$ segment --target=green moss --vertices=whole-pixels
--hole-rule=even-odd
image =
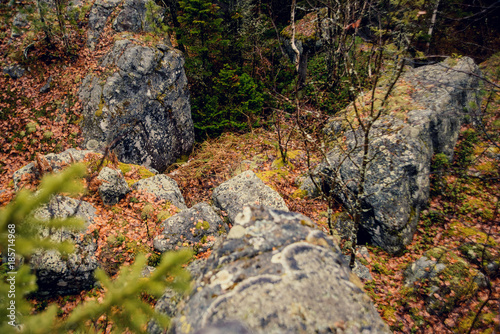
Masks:
[[[475,228],[466,226],[461,223],[457,222],[452,222],[450,225],[449,233],[454,236],[459,236],[465,239],[474,239],[478,242],[487,244],[491,246],[497,246],[498,244],[491,238],[485,233]]]
[[[98,108],[95,113],[96,118],[97,117],[101,117],[103,113],[103,109],[105,105],[104,99],[101,96],[100,104],[99,102]]]
[[[53,132],[49,131],[45,131],[43,135],[43,139],[48,140],[53,137]]]
[[[396,311],[395,307],[388,305],[382,305],[381,304],[380,309],[382,312],[382,317],[387,321],[392,321],[390,322],[396,321]]]
[[[162,222],[167,219],[171,217],[171,214],[167,211],[163,210],[159,212],[158,211],[157,218],[158,222]]]
[[[257,177],[259,177],[263,182],[267,184],[272,179],[283,179],[290,174],[289,173],[288,171],[284,169],[280,169],[276,170],[264,171],[256,173]]]
[[[37,123],[35,122],[31,122],[26,125],[26,131],[29,135],[30,134],[35,132],[37,127]]]
[[[154,208],[152,204],[151,203],[147,203],[143,208],[141,212],[141,218],[144,220],[148,219],[151,215],[154,210]]]
[[[206,231],[210,228],[210,224],[206,221],[198,221],[196,225],[196,229],[197,229],[200,230],[198,229],[206,230]]]

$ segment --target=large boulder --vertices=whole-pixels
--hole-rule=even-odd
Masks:
[[[47,228],[41,231],[41,236],[56,241],[72,241],[75,245],[75,252],[65,256],[56,250],[37,250],[30,259],[30,266],[36,275],[38,288],[37,294],[43,296],[76,294],[84,290],[92,288],[94,284],[94,272],[98,265],[95,255],[97,244],[92,240],[92,236],[85,233],[88,226],[94,222],[96,209],[90,203],[59,195],[54,197],[51,201],[36,211],[35,218],[42,220],[48,220],[54,218],[66,218],[74,215],[82,219],[86,223],[84,228],[81,232],[76,231],[62,230],[54,231]]]
[[[188,247],[192,248],[197,252],[203,252],[212,247],[220,236],[225,235],[229,229],[228,225],[222,221],[220,217],[215,212],[207,203],[201,202],[188,209],[184,210],[162,222],[163,229],[160,235],[154,239],[154,247],[156,251],[163,252],[179,249],[183,247]]]
[[[260,207],[246,207],[237,218],[225,241],[213,251],[207,262],[203,275],[197,279],[192,294],[180,309],[172,324],[172,333],[193,333],[221,322],[238,322],[253,333],[323,333],[341,331],[345,333],[390,333],[389,329],[377,312],[359,281],[343,261],[341,252],[331,238],[313,227],[312,222],[304,215]]]
[[[191,114],[186,76],[183,68],[184,60],[182,53],[166,45],[160,44],[153,48],[141,46],[129,40],[119,40],[101,62],[101,66],[107,69],[102,75],[89,74],[84,80],[79,93],[83,107],[83,133],[85,145],[90,145],[99,150],[110,144],[120,160],[126,163],[134,163],[151,167],[161,172],[174,162],[191,151],[194,141],[194,130]]]
[[[120,4],[122,0],[96,0],[90,11],[89,17],[87,37],[87,43],[90,48],[94,49],[96,45],[99,40],[100,36],[103,31],[109,17],[116,7]]]
[[[262,205],[276,209],[288,211],[287,205],[276,191],[264,184],[262,180],[257,177],[253,171],[248,170],[219,185],[213,192],[212,199],[217,207],[227,212],[230,221],[233,222],[236,216],[242,209],[244,205]]]
[[[477,97],[478,83],[477,75],[479,70],[472,59],[463,57],[454,63],[451,61],[410,70],[404,74],[394,88],[393,95],[385,107],[387,111],[378,120],[371,129],[364,186],[364,194],[361,198],[362,220],[357,240],[377,245],[391,253],[401,252],[412,240],[421,210],[428,204],[430,164],[434,153],[443,153],[451,157],[458,137],[465,110],[478,107],[480,102]],[[359,191],[363,153],[363,135],[360,129],[352,131],[346,124],[350,116],[353,120],[354,112],[351,107],[329,125],[327,131],[337,138],[342,138],[344,147],[334,147],[313,174],[323,191],[332,192],[348,207],[352,207],[356,204],[353,199]],[[305,181],[301,189],[311,192],[312,187],[310,178]]]
[[[92,6],[89,17],[89,28],[87,32],[87,44],[92,50],[96,46],[103,31],[110,18],[114,17],[112,24],[113,29],[118,32],[128,31],[137,33],[144,31],[152,31],[154,26],[160,26],[164,16],[165,9],[159,6],[152,0],[97,0]]]

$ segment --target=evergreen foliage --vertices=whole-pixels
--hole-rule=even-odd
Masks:
[[[181,266],[192,257],[191,251],[165,254],[160,263],[150,277],[142,277],[141,272],[146,264],[146,258],[142,255],[137,256],[132,266],[122,268],[118,277],[112,282],[103,270],[97,270],[95,275],[107,293],[101,301],[90,301],[79,306],[64,320],[58,319],[58,309],[54,304],[41,313],[30,316],[31,306],[24,298],[30,293],[36,291],[36,277],[32,274],[28,264],[19,264],[22,255],[27,263],[30,255],[37,249],[55,249],[66,253],[72,251],[72,245],[67,243],[58,244],[39,237],[39,229],[48,227],[56,229],[74,229],[82,227],[82,221],[74,217],[63,219],[53,219],[46,223],[34,218],[34,212],[42,205],[49,202],[53,195],[59,193],[77,194],[82,191],[82,186],[77,180],[85,174],[86,169],[83,164],[77,164],[56,175],[50,175],[43,178],[39,191],[33,194],[26,190],[21,191],[14,201],[0,211],[0,250],[7,262],[2,265],[0,284],[0,316],[11,321],[2,321],[0,328],[1,333],[65,333],[72,331],[85,333],[89,332],[89,321],[94,324],[103,316],[114,323],[116,329],[122,333],[127,327],[131,332],[143,333],[149,320],[154,319],[164,327],[168,327],[168,318],[153,311],[152,307],[139,299],[142,293],[157,297],[161,296],[167,286],[180,291],[188,291],[190,276]],[[91,327],[90,332],[97,332],[99,328]]]

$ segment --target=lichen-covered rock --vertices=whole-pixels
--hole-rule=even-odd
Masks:
[[[491,277],[496,277],[500,275],[500,257],[496,249],[490,245],[481,243],[471,242],[466,242],[459,247],[459,249],[465,259],[469,262],[483,267],[487,275]]]
[[[486,277],[480,272],[469,265],[466,261],[459,257],[451,251],[443,247],[437,247],[428,251],[420,258],[415,262],[409,265],[404,272],[405,280],[405,286],[413,288],[415,282],[418,281],[428,286],[426,301],[427,308],[431,311],[438,314],[445,313],[453,309],[458,301],[468,298],[474,295],[478,289],[487,286]],[[414,293],[412,288],[409,293]]]
[[[163,20],[164,9],[156,5],[154,1],[148,0],[125,0],[121,9],[113,23],[113,29],[119,32],[126,31],[136,32],[149,31],[152,21],[155,20],[157,24]],[[150,12],[148,15],[148,7]]]
[[[477,94],[478,80],[475,74],[479,71],[472,59],[463,57],[454,64],[442,63],[430,66],[425,66],[405,73],[394,89],[405,97],[395,96],[388,103],[387,112],[381,116],[371,129],[368,158],[368,165],[365,176],[364,191],[366,195],[362,200],[362,223],[359,230],[358,241],[377,245],[391,253],[401,252],[412,240],[421,211],[427,204],[429,196],[429,179],[431,159],[434,153],[444,153],[451,156],[457,139],[464,111],[479,106]],[[353,206],[352,194],[358,191],[363,150],[361,130],[350,131],[341,121],[351,116],[341,116],[329,125],[327,131],[335,135],[342,133],[347,147],[343,150],[335,148],[327,154],[327,159],[314,171],[314,177],[320,182],[323,191],[333,191],[346,206]],[[310,190],[312,182],[305,182],[301,189]],[[346,160],[346,151],[351,153]]]
[[[172,204],[181,210],[187,209],[185,201],[179,188],[176,182],[171,178],[163,174],[159,174],[154,176],[140,180],[132,185],[132,189],[145,191],[154,195],[159,199],[162,199]]]
[[[137,33],[144,31],[151,31],[152,24],[160,25],[163,20],[165,9],[159,6],[153,0],[97,0],[91,9],[89,17],[89,28],[87,32],[87,44],[92,50],[96,46],[109,18],[115,17],[112,24],[113,29],[118,32],[128,31]]]
[[[227,212],[230,221],[233,222],[236,216],[242,209],[244,205],[263,205],[275,209],[288,211],[287,205],[276,191],[264,184],[264,182],[257,177],[253,171],[249,170],[238,175],[218,186],[213,192],[212,198],[216,206]]]
[[[134,163],[150,167],[162,172],[171,164],[191,151],[194,141],[194,130],[191,114],[186,76],[183,68],[184,60],[182,53],[170,47],[160,44],[153,48],[138,45],[128,40],[119,40],[101,62],[101,66],[108,69],[100,76],[91,73],[84,79],[79,93],[83,108],[83,133],[85,146],[91,142],[100,149],[113,142],[115,152],[120,160],[126,163]]]
[[[160,252],[164,252],[178,249],[182,247],[188,247],[192,248],[197,252],[203,252],[210,248],[212,248],[217,238],[227,233],[229,226],[221,220],[221,219],[207,203],[202,202],[195,205],[192,208],[184,210],[177,214],[165,220],[162,224],[163,230],[160,235],[154,239],[154,249]]]
[[[89,17],[87,36],[87,45],[92,49],[94,49],[97,43],[109,17],[116,7],[120,4],[122,0],[96,0],[90,12]]]
[[[23,76],[25,72],[25,69],[19,65],[17,64],[13,64],[15,65],[10,65],[3,68],[3,73],[9,76],[14,79],[17,79]]]
[[[155,311],[166,315],[171,318],[175,317],[177,310],[177,306],[183,298],[183,294],[176,291],[170,288],[166,288],[162,296],[155,305]],[[196,259],[189,264],[186,269],[188,270],[191,275],[192,279],[195,280],[200,277],[203,269],[206,263],[206,258],[199,258],[201,259]],[[153,320],[148,323],[147,332],[150,334],[163,334],[165,333],[164,329]]]
[[[97,177],[97,179],[102,181],[98,189],[100,196],[102,200],[105,205],[112,205],[116,204],[130,192],[130,189],[121,171],[106,167],[102,168],[102,169]]]
[[[76,294],[83,290],[92,288],[94,283],[94,272],[98,265],[95,253],[97,246],[92,240],[91,236],[85,234],[85,230],[94,220],[96,210],[90,203],[58,195],[53,198],[49,204],[43,206],[36,211],[35,217],[41,220],[48,220],[52,218],[65,218],[74,215],[83,219],[85,223],[85,227],[81,232],[64,230],[55,232],[45,228],[41,232],[41,236],[49,238],[54,241],[71,241],[75,243],[75,252],[65,256],[54,250],[37,250],[30,259],[30,265],[36,275],[38,288],[37,294],[44,296]]]
[[[94,152],[89,150],[79,150],[72,148],[70,148],[59,154],[50,153],[44,156],[44,158],[50,167],[51,170],[55,172],[62,170],[65,167],[72,163],[79,162],[85,159],[88,154],[98,154]],[[20,183],[25,175],[30,174],[36,174],[40,172],[35,168],[35,164],[36,163],[32,162],[27,165],[16,171],[13,175],[14,189],[17,191],[20,187]]]
[[[208,260],[203,275],[197,280],[193,293],[179,310],[172,326],[172,333],[191,333],[223,321],[239,321],[253,333],[323,333],[341,331],[345,333],[389,333],[389,329],[380,317],[357,278],[344,263],[339,249],[329,236],[311,227],[313,223],[304,215],[260,207],[245,207],[236,220],[234,226],[221,246],[214,249]]]

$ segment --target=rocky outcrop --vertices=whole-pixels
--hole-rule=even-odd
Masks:
[[[83,106],[83,133],[85,145],[91,144],[99,150],[110,144],[120,160],[126,163],[134,163],[153,168],[161,172],[178,159],[191,151],[194,141],[194,131],[190,108],[187,81],[184,70],[184,58],[180,52],[170,47],[161,44],[154,48],[140,46],[129,40],[119,40],[101,62],[101,66],[107,69],[101,76],[90,74],[86,77],[80,89],[79,95]]]
[[[92,49],[94,49],[97,43],[109,17],[116,7],[120,4],[122,0],[96,0],[90,12],[89,17],[87,37],[87,45]]]
[[[217,207],[227,212],[230,221],[233,222],[236,216],[242,209],[244,205],[262,205],[276,209],[288,211],[287,205],[276,191],[264,184],[262,180],[257,177],[253,171],[249,170],[240,174],[218,186],[213,192],[212,199]]]
[[[128,31],[137,33],[143,31],[151,31],[154,25],[159,26],[163,20],[165,9],[159,6],[153,0],[97,0],[91,9],[89,17],[89,28],[87,34],[87,44],[91,49],[95,48],[104,29],[109,19],[114,18],[112,24],[113,29],[118,32]]]
[[[405,280],[405,286],[413,288],[416,282],[420,282],[428,286],[427,295],[425,299],[428,310],[438,314],[447,312],[454,308],[457,301],[473,296],[479,288],[485,287],[487,284],[486,277],[476,269],[472,268],[466,261],[459,257],[451,251],[443,247],[437,247],[426,252],[423,257],[408,266],[404,272]],[[414,293],[413,289],[409,293]]]
[[[330,237],[312,227],[312,222],[304,215],[258,207],[245,207],[224,242],[214,250],[208,260],[203,274],[196,282],[193,293],[180,309],[172,325],[172,333],[192,333],[220,322],[239,322],[252,333],[321,333],[341,331],[345,333],[389,333],[389,329],[380,317],[369,298],[363,291],[360,282],[343,261],[341,252]]]
[[[30,265],[37,277],[38,295],[46,296],[76,294],[83,290],[92,288],[94,283],[94,272],[98,265],[95,253],[97,246],[92,240],[91,236],[85,234],[85,230],[93,221],[96,209],[89,203],[58,195],[53,198],[49,204],[43,206],[35,212],[35,217],[41,220],[48,220],[52,218],[65,218],[75,215],[83,219],[86,228],[81,232],[62,230],[54,231],[47,229],[41,230],[41,237],[49,238],[53,241],[72,241],[75,245],[74,253],[63,255],[55,250],[37,250],[30,259]]]
[[[151,24],[158,24],[163,21],[164,9],[158,6],[154,1],[148,0],[125,0],[121,9],[113,23],[113,29],[119,32],[125,31],[138,32],[151,30]]]
[[[386,111],[375,124],[371,130],[368,159],[369,163],[366,170],[365,195],[362,199],[362,223],[358,236],[358,241],[371,243],[379,246],[391,253],[401,252],[412,240],[420,212],[427,204],[429,196],[429,178],[431,158],[436,153],[444,153],[451,157],[458,135],[465,110],[476,108],[480,104],[477,97],[478,79],[473,75],[478,73],[478,68],[470,58],[460,58],[454,65],[451,61],[407,71],[396,86],[394,92],[402,95],[393,97]],[[327,130],[336,137],[340,132],[345,138],[345,151],[335,148],[327,154],[327,158],[313,173],[325,192],[332,191],[347,206],[353,206],[352,199],[359,189],[360,169],[362,159],[361,130],[349,131],[342,120],[349,116],[349,107],[345,112],[329,125]],[[312,190],[310,179],[301,186],[305,190]]]
[[[162,224],[163,230],[160,235],[154,239],[154,247],[156,251],[163,252],[179,249],[183,247],[188,247],[192,248],[197,252],[203,252],[212,247],[219,237],[226,234],[229,229],[228,225],[222,221],[212,208],[206,203],[202,202],[195,205],[192,208],[184,210],[177,214],[165,220]]]
[[[172,204],[181,210],[187,209],[185,201],[179,188],[177,184],[174,180],[167,176],[163,174],[159,174],[157,175],[143,179],[133,184],[131,187],[136,190],[141,190],[148,193],[154,194],[158,200],[164,200]]]
[[[100,197],[105,205],[112,205],[116,204],[130,192],[130,189],[121,171],[106,167],[102,168],[102,169],[97,177],[98,180],[102,181],[98,189]]]

